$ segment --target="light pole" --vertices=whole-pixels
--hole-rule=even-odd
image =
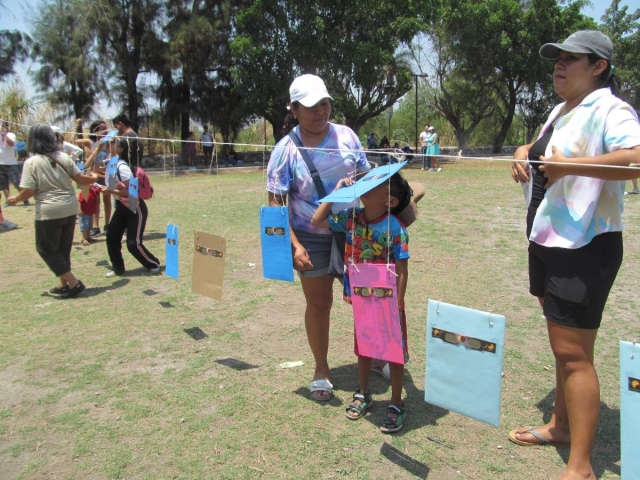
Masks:
[[[418,115],[418,78],[426,78],[429,76],[426,74],[411,74],[415,79],[415,153],[418,154]]]

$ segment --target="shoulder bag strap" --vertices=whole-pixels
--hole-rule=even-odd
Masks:
[[[52,156],[48,154],[45,155],[63,169],[66,174],[71,178],[73,178],[72,177],[62,163],[58,160]]]
[[[326,196],[326,192],[322,183],[320,175],[312,161],[306,149],[303,145],[298,136],[292,130],[289,134],[289,136],[298,149],[306,164],[309,170],[320,199]]]

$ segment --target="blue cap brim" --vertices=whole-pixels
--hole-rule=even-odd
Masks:
[[[351,186],[344,187],[334,192],[319,200],[321,202],[347,203],[352,202],[361,196],[384,182],[389,180],[391,176],[399,171],[407,162],[404,162],[381,166],[369,171],[366,175]]]

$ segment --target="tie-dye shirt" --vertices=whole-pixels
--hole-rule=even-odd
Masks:
[[[576,249],[588,244],[597,235],[607,232],[622,231],[623,198],[625,182],[577,176],[567,176],[560,179],[549,188],[537,211],[533,223],[530,240],[543,246]],[[541,135],[555,119],[554,130],[544,156],[551,157],[553,145],[568,158],[583,157],[592,157],[640,145],[640,124],[636,113],[632,107],[613,95],[608,88],[601,88],[588,95],[581,104],[565,115],[558,117],[564,105],[558,105],[553,111],[541,131]]]
[[[312,227],[311,219],[319,204],[319,196],[306,164],[297,147],[288,135],[281,139],[272,151],[267,171],[267,190],[277,195],[288,195],[290,224],[294,230],[319,234],[330,234],[329,229]],[[332,193],[340,179],[351,176],[358,172],[368,171],[370,167],[358,138],[350,128],[330,123],[329,132],[321,144],[307,151],[321,178],[326,194]],[[293,131],[299,136],[299,127]]]
[[[410,259],[408,247],[409,236],[406,227],[395,215],[386,215],[371,222],[367,222],[363,208],[341,210],[336,214],[331,214],[328,218],[330,230],[337,233],[346,233],[345,260],[345,269],[343,287],[343,294],[344,300],[350,303],[350,285],[347,265],[352,264],[367,263],[378,264],[393,263],[397,260]]]

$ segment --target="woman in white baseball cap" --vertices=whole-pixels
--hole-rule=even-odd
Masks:
[[[544,314],[552,351],[556,361],[556,390],[553,414],[549,422],[541,427],[524,427],[509,432],[510,441],[523,446],[562,445],[571,447],[567,466],[560,479],[595,479],[590,457],[598,422],[600,395],[598,379],[594,366],[594,347],[604,308],[622,260],[623,251],[621,214],[625,175],[631,175],[623,169],[574,165],[581,164],[624,166],[640,162],[640,123],[634,109],[616,96],[620,81],[613,74],[613,44],[607,36],[597,31],[577,31],[563,42],[544,44],[538,53],[544,58],[554,61],[553,82],[555,91],[565,101],[553,110],[535,142],[519,148],[513,157],[519,161],[513,162],[512,173],[515,182],[532,182],[527,217],[530,293],[538,298]]]
[[[325,193],[332,192],[340,179],[366,171],[370,168],[358,137],[350,128],[330,122],[332,100],[322,79],[316,75],[306,74],[295,78],[290,87],[290,109],[298,122],[298,126],[280,140],[272,151],[267,171],[267,186],[270,206],[280,206],[288,204],[289,210],[294,267],[299,273],[306,302],[305,325],[308,339],[316,364],[310,388],[312,399],[319,401],[331,400],[333,386],[330,381],[330,373],[327,358],[329,342],[329,329],[334,277],[330,273],[331,252],[333,236],[329,230],[312,226],[311,219],[324,193],[319,193],[304,155],[308,153],[308,159],[316,170]]]

